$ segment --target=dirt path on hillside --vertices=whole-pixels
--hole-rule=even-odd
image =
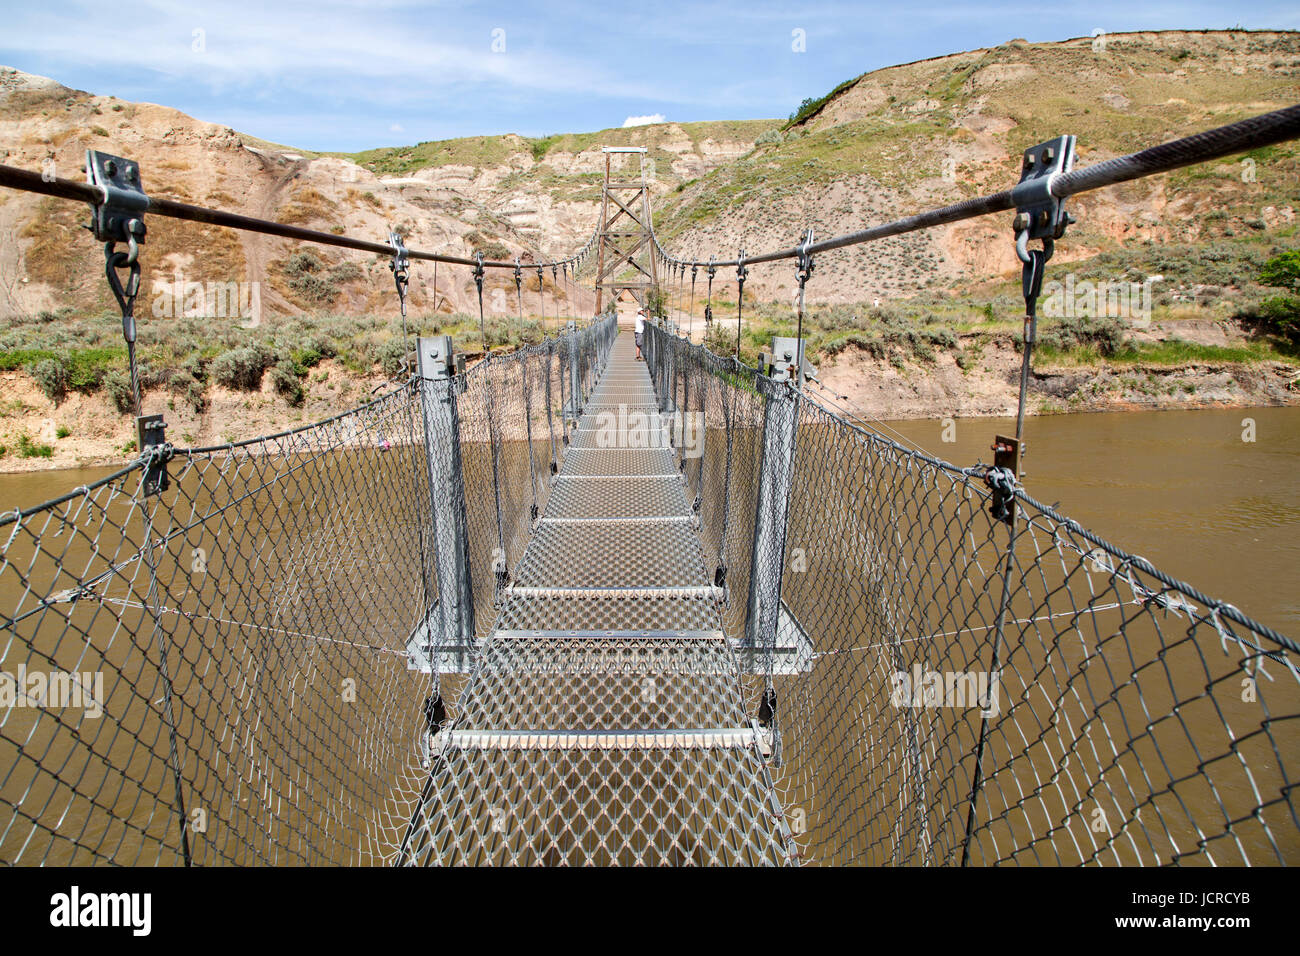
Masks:
[[[245,263],[246,280],[260,288],[261,302],[263,309],[273,304],[278,308],[292,305],[276,292],[266,280],[270,253],[270,238],[257,233],[243,231],[239,232]],[[308,167],[308,159],[299,159],[291,163],[255,200],[253,216],[274,222],[285,189]],[[271,169],[270,163],[265,156],[255,153],[266,169]],[[269,300],[274,296],[274,303]]]

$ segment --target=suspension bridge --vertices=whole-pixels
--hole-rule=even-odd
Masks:
[[[147,195],[136,161],[90,152],[85,183],[0,166],[0,185],[88,203],[127,340],[140,454],[114,473],[53,500],[0,514],[0,662],[18,699],[0,711],[0,860],[13,864],[626,864],[633,865],[1294,863],[1300,856],[1295,780],[1300,752],[1300,645],[1037,502],[1020,483],[1019,458],[1040,288],[1055,243],[1066,237],[1070,195],[1300,137],[1300,107],[1290,107],[1076,170],[1071,136],[1027,148],[1013,188],[851,233],[748,256],[677,259],[655,237],[646,179],[607,167],[597,230],[574,256],[531,264],[458,257],[300,228]],[[136,366],[134,308],[147,215],[174,217],[381,255],[390,260],[403,319],[413,260],[472,269],[481,305],[485,271],[536,269],[591,284],[598,308],[537,345],[484,355],[470,366],[449,336],[414,337],[415,369],[374,400],[324,422],[226,445],[183,449],[166,440],[164,414],[145,414]],[[1011,212],[1026,301],[1020,413],[1015,435],[996,436],[993,463],[956,466],[894,441],[816,399],[803,346],[804,293],[819,253],[996,212]],[[749,268],[792,262],[798,279],[797,336],[775,340],[756,368],[698,346],[667,318],[620,331],[613,303],[627,295],[649,305],[666,282],[707,277],[736,269],[738,336]]]

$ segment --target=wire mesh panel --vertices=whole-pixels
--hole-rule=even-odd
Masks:
[[[175,452],[168,464],[170,488],[152,497],[143,494],[141,463],[52,503],[1,518],[0,594],[4,595],[3,671],[28,678],[23,706],[0,708],[0,859],[13,863],[279,863],[366,862],[390,836],[375,830],[377,815],[412,740],[428,677],[408,670],[405,643],[413,624],[437,596],[425,569],[428,490],[417,433],[419,388],[412,385],[321,425],[237,446]]]
[[[1300,687],[1294,643],[1153,568],[1017,491],[1012,524],[993,518],[984,468],[956,469],[847,422],[800,395],[789,499],[765,519],[756,496],[764,471],[764,412],[778,396],[754,372],[652,328],[647,337],[652,365],[670,353],[677,370],[676,401],[697,403],[708,423],[705,457],[684,470],[699,499],[706,556],[727,568],[726,633],[739,643],[754,640],[753,609],[739,589],[760,562],[779,561],[780,618],[761,627],[752,661],[751,709],[774,694],[780,753],[776,784],[804,860],[838,863],[1232,864],[1300,861],[1300,826],[1293,784],[1300,755]],[[786,524],[780,554],[744,550],[755,518]],[[783,643],[806,641],[805,665],[784,673],[772,663]],[[752,522],[733,539],[734,522]]]

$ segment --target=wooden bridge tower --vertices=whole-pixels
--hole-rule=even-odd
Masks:
[[[639,304],[646,305],[648,293],[658,286],[656,258],[653,254],[649,184],[646,178],[645,147],[604,147],[605,171],[601,205],[601,227],[598,245],[598,269],[596,279],[596,314],[600,314],[605,303],[613,305],[624,291],[630,292]],[[616,154],[633,154],[637,156],[638,168],[634,178],[627,169],[613,170],[621,179],[613,179],[611,173],[611,157]]]

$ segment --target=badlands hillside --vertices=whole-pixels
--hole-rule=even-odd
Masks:
[[[1033,44],[1021,41],[874,71],[849,80],[785,119],[664,124],[530,139],[511,134],[440,141],[348,154],[319,154],[265,142],[158,105],[127,102],[0,66],[0,162],[79,179],[87,147],[140,159],[148,192],[337,233],[382,239],[393,226],[416,248],[528,261],[569,254],[596,226],[605,145],[644,145],[653,164],[656,233],[674,254],[706,256],[791,245],[808,225],[824,236],[1013,184],[1022,148],[1066,131],[1078,135],[1081,165],[1300,101],[1300,33],[1177,31]],[[1300,174],[1295,143],[1081,197],[1070,206],[1078,218],[1051,265],[1086,278],[1155,281],[1155,323],[1139,331],[1070,329],[1044,352],[1041,412],[1077,408],[1293,401],[1294,347],[1251,324],[1251,308],[1272,293],[1257,277],[1268,260],[1295,247]],[[175,409],[173,441],[223,440],[344,408],[401,367],[391,280],[385,260],[327,248],[306,252],[286,241],[152,217],[144,261],[141,334],[151,399]],[[864,412],[879,416],[1004,413],[1015,346],[1017,270],[1007,221],[987,218],[821,257],[810,292],[814,341],[830,387]],[[119,453],[131,430],[118,400],[123,359],[98,249],[83,228],[85,208],[73,203],[0,190],[0,418],[1,468],[96,460]],[[476,307],[469,272],[418,264],[411,285],[411,322],[419,328],[459,328]],[[263,320],[259,328],[187,314],[178,294],[193,283],[257,283]],[[741,346],[747,355],[788,318],[794,271],[780,265],[754,269],[745,290],[755,321]],[[527,316],[591,310],[591,294],[548,278],[545,303],[530,289],[522,306]],[[259,385],[251,390],[212,371],[224,351],[259,349]],[[495,307],[499,341],[512,342],[513,282],[498,274]],[[722,274],[714,290],[720,316],[735,305],[734,279]],[[26,449],[48,441],[54,454],[17,459],[14,450],[26,434]],[[1111,382],[1084,394],[1083,382]]]

